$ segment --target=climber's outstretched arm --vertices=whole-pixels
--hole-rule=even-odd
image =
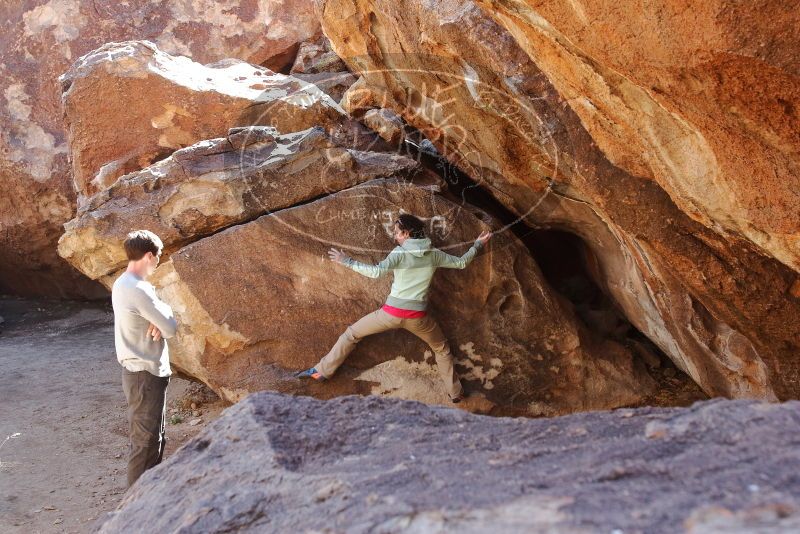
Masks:
[[[372,278],[377,278],[387,274],[398,265],[402,255],[402,248],[396,247],[380,262],[376,265],[359,262],[349,257],[338,249],[332,248],[328,251],[329,256],[332,261],[342,264],[365,276]]]
[[[438,267],[447,268],[464,269],[475,258],[478,253],[492,237],[491,232],[483,232],[468,251],[463,255],[459,257],[448,254],[438,249],[434,251],[434,264]]]

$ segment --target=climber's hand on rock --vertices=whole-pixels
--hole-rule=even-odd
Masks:
[[[330,260],[340,264],[343,263],[346,256],[343,252],[335,248],[331,248],[328,253]]]
[[[147,335],[151,337],[152,337],[153,341],[158,341],[162,338],[162,334],[160,330],[153,324],[151,323],[148,328]]]
[[[493,234],[491,232],[485,231],[480,234],[480,235],[477,240],[481,242],[481,244],[485,246],[487,243],[491,238]]]

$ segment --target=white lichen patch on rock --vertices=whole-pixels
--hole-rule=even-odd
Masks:
[[[175,117],[186,117],[191,120],[192,114],[188,111],[179,106],[169,103],[164,103],[164,112],[151,118],[151,127],[164,131],[158,136],[158,146],[166,148],[170,148],[174,150],[191,144],[195,141],[195,137],[189,132],[183,129],[174,121]]]
[[[415,400],[431,404],[451,405],[451,401],[444,389],[442,381],[435,364],[423,362],[411,362],[400,356],[391,360],[379,364],[361,373],[356,379],[377,383],[371,390],[371,394],[410,400]]]
[[[44,32],[50,32],[57,42],[64,42],[76,39],[88,21],[80,12],[80,0],[52,0],[22,14],[26,36],[35,37]]]
[[[319,22],[313,11],[313,0],[255,0],[251,2],[242,2],[238,0],[181,0],[168,3],[170,14],[167,25],[156,39],[158,45],[171,53],[188,55],[200,60],[211,58],[236,57],[256,64],[271,63],[294,45],[312,37],[319,31]],[[193,39],[193,32],[186,36],[185,29],[196,25],[201,20],[205,28],[202,37],[203,46],[199,48]],[[279,63],[269,65],[277,70],[283,65]]]
[[[207,217],[223,216],[233,219],[243,214],[245,210],[241,198],[242,193],[237,183],[225,183],[223,173],[209,173],[194,181],[180,184],[176,190],[158,210],[159,216],[165,223],[177,226],[175,222],[193,210]]]
[[[490,358],[486,368],[483,364],[475,362],[482,362],[485,358],[475,352],[474,343],[471,341],[466,343],[459,345],[459,349],[466,354],[466,358],[459,359],[456,363],[468,369],[467,373],[462,375],[462,379],[467,380],[478,381],[484,389],[489,390],[494,388],[493,380],[499,376],[503,366],[503,362],[497,358]]]
[[[7,109],[9,114],[14,120],[23,121],[28,120],[30,116],[32,107],[27,102],[29,97],[25,90],[24,84],[20,83],[13,83],[5,89],[4,94],[7,104]]]
[[[32,97],[26,92],[24,83],[13,83],[7,87],[3,93],[6,101],[6,111],[13,120],[6,134],[17,141],[8,146],[7,158],[12,162],[23,165],[36,181],[44,182],[52,179],[52,173],[54,160],[58,155],[67,153],[67,147],[65,143],[58,144],[54,135],[46,130],[37,122],[31,119],[32,107],[30,103]]]

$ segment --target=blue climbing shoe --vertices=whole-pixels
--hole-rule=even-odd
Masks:
[[[295,378],[304,379],[325,380],[325,378],[320,372],[316,370],[317,369],[313,367],[306,370],[299,372],[295,374]]]

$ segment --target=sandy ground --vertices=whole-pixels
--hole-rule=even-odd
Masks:
[[[113,316],[108,303],[89,304],[54,301],[34,301],[0,297],[0,314],[5,320],[0,326],[0,459],[0,533],[90,532],[100,516],[116,507],[125,492],[127,441],[126,405],[120,382],[120,367],[115,359],[113,341]],[[168,392],[171,423],[167,425],[167,457],[221,413],[222,405],[205,388],[178,378],[172,378]]]

